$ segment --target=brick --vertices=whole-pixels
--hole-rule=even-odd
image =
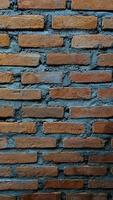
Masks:
[[[27,34],[22,34],[18,36],[20,37],[18,39],[19,43],[19,46],[24,47],[31,47],[46,48],[58,47],[62,47],[63,45],[63,38],[59,35],[43,35]]]
[[[77,180],[73,179],[75,180],[70,179],[66,180],[68,179],[63,180],[61,179],[58,180],[56,179],[52,180],[47,180],[45,183],[45,189],[82,189],[84,185],[84,184],[83,180],[79,179],[80,180],[75,179]]]
[[[103,193],[99,193],[95,192],[97,193],[93,193],[89,192],[91,193],[81,193],[71,194],[67,194],[67,199],[65,200],[107,200],[107,194]]]
[[[113,149],[113,139],[111,139],[111,145]]]
[[[5,107],[0,107],[0,118],[3,118],[14,117],[14,111],[13,107],[7,106],[3,106]]]
[[[102,25],[102,27],[104,30],[109,29],[113,30],[113,17],[109,18],[103,18]]]
[[[70,118],[106,118],[113,117],[113,107],[111,106],[94,106],[90,107],[71,107],[70,110]]]
[[[47,64],[50,65],[74,65],[72,64],[81,65],[88,65],[90,62],[90,55],[88,54],[84,54],[86,53],[82,54],[78,53],[80,54],[74,53],[69,54],[65,53],[51,53],[47,55]]]
[[[85,166],[71,167],[65,168],[64,170],[64,174],[70,176],[74,175],[85,176],[99,176],[106,175],[107,171],[108,170],[104,167],[100,167],[88,166],[87,165]]]
[[[109,88],[111,87],[107,88],[104,88],[98,89],[98,93],[97,91],[99,99],[112,99],[113,97],[113,88]]]
[[[53,177],[58,175],[58,171],[57,167],[47,166],[49,167],[45,166],[47,167],[39,167],[41,168],[37,167],[25,166],[26,167],[22,166],[24,167],[17,167],[16,170],[17,176],[22,177],[42,177],[49,176],[53,176]]]
[[[3,196],[5,195],[1,196],[0,195],[0,200],[16,200],[16,197],[10,196],[5,196],[7,195]]]
[[[22,84],[33,84],[44,83],[48,84],[53,83],[62,83],[63,77],[63,76],[62,72],[47,72],[33,73],[27,72],[29,73],[23,73],[21,77],[21,80]]]
[[[76,162],[82,162],[83,161],[83,157],[78,153],[70,152],[58,152],[56,153],[49,153],[43,156],[44,160],[48,162],[61,163],[70,163],[73,162],[71,163]]]
[[[14,90],[8,89],[0,89],[0,99],[5,100],[37,100],[41,99],[41,92],[38,90],[27,90],[29,89],[25,90],[19,89]]]
[[[84,125],[79,123],[78,124],[76,123],[60,122],[45,122],[44,125],[44,133],[49,134],[59,134],[57,133],[66,134],[79,134],[84,133],[85,129]]]
[[[28,53],[30,54],[24,54],[26,53],[22,54],[23,53],[16,54],[12,54],[10,53],[6,54],[2,53],[4,54],[0,54],[0,65],[3,66],[27,66],[31,67],[31,66],[35,67],[39,64],[39,60],[40,58],[39,54],[32,54]]]
[[[113,36],[109,35],[96,34],[92,34],[90,35],[81,35],[73,36],[72,43],[72,47],[77,48],[101,48],[99,49],[105,48],[109,48],[113,46],[112,40],[113,42]]]
[[[106,54],[101,54],[98,56],[98,60],[97,65],[99,66],[108,67],[112,67],[113,65],[113,54],[112,53],[108,53]]]
[[[105,153],[101,155],[98,154],[89,156],[89,162],[94,163],[113,163],[113,153]]]
[[[0,47],[8,47],[10,43],[10,40],[8,34],[0,34]],[[0,5],[1,7],[1,3]]]
[[[49,200],[60,200],[61,198],[61,194],[58,192],[44,193],[38,193],[40,192],[29,195],[25,195],[20,199],[23,200],[46,200],[44,199]]]
[[[9,133],[9,134],[13,133],[26,134],[32,134],[36,132],[36,124],[33,122],[0,122],[0,133]]]
[[[9,72],[0,72],[0,83],[10,83],[14,82],[14,77],[13,73]]]
[[[26,117],[39,118],[63,118],[64,114],[64,108],[62,107],[23,107],[22,110],[22,117]]]
[[[113,122],[109,121],[96,121],[98,122],[94,122],[92,126],[92,130],[94,133],[101,134],[113,134]]]
[[[12,164],[27,163],[33,163],[37,162],[37,154],[33,153],[35,154],[31,153],[32,154],[28,153],[19,153],[15,152],[17,153],[10,153],[4,154],[0,154],[0,164]]]
[[[50,89],[50,97],[53,99],[69,99],[67,100],[76,99],[90,99],[91,97],[91,90],[90,88],[86,88],[85,86],[85,88],[81,87],[82,88],[78,87],[80,88],[76,87],[78,88],[66,87],[59,87],[55,88],[56,87]]]
[[[10,1],[8,0],[0,0],[0,9],[5,9],[9,8],[10,4]]]
[[[107,189],[112,189],[113,187],[113,181],[109,179],[110,180],[103,180],[105,179],[101,180],[96,180],[98,179],[94,180],[89,180],[89,184],[88,187],[91,188],[96,188],[94,189],[98,188],[102,189],[100,188]]]
[[[68,16],[54,16],[52,20],[52,28],[55,29],[60,29],[58,30],[63,29],[86,29],[84,30],[96,29],[97,27],[97,17],[93,16],[81,16],[83,15],[72,16],[66,15]]]
[[[72,82],[81,83],[95,83],[108,82],[112,82],[112,72],[110,70],[105,72],[105,71],[98,70],[96,71],[80,72],[71,72],[70,75],[70,79]]]
[[[0,167],[0,177],[10,177],[12,174],[11,168],[9,167]],[[1,196],[0,199],[1,200]]]
[[[12,181],[1,181],[0,184],[0,189],[1,191],[6,190],[34,190],[38,189],[38,185],[37,181],[27,181],[29,180],[25,181],[16,181],[10,180]]]
[[[87,0],[72,0],[72,9],[77,10],[90,10],[105,11],[103,10],[108,11],[113,10],[113,0],[107,0],[109,1],[103,0],[91,0],[93,1]]]
[[[26,138],[21,137],[23,138],[15,138],[16,148],[22,148],[22,149],[26,148],[24,149],[29,148],[29,149],[32,148],[52,148],[56,147],[56,139],[52,138],[36,138],[32,137],[28,138],[24,137]]]
[[[76,138],[72,137],[74,138],[65,138],[63,141],[64,147],[67,148],[91,148],[95,149],[98,148],[103,148],[105,145],[105,141],[103,139],[97,138],[90,138],[92,137],[84,138]]]
[[[37,0],[33,1],[29,0],[18,0],[18,7],[21,9],[45,9],[43,10],[47,9],[51,10],[60,9],[65,9],[66,7],[66,0],[58,1],[60,0],[47,0],[49,1],[43,0]]]
[[[8,145],[8,142],[6,138],[0,138],[0,149],[6,149]],[[1,169],[1,168],[0,167],[0,169]]]
[[[35,29],[33,30],[39,29],[43,29],[44,27],[44,17],[40,15],[25,15],[9,16],[4,16],[6,15],[2,16],[1,14],[0,19],[0,29],[10,30],[14,30],[18,29],[23,30],[21,29],[26,30]]]

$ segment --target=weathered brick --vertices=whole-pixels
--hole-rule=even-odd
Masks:
[[[49,134],[59,134],[57,133],[66,134],[77,134],[84,133],[85,129],[84,125],[80,123],[76,123],[62,122],[45,122],[44,125],[44,133]]]
[[[66,163],[73,162],[71,163],[76,162],[82,162],[83,161],[83,157],[78,153],[70,152],[58,152],[56,153],[49,153],[43,156],[44,160],[48,162],[62,163]]]
[[[113,153],[105,153],[101,155],[98,154],[92,155],[89,156],[89,162],[94,163],[113,163]]]
[[[106,54],[101,54],[98,56],[98,60],[97,65],[99,66],[108,67],[112,67],[113,65],[113,54],[112,53],[108,53]]]
[[[18,181],[12,180],[10,181],[0,181],[0,189],[1,191],[6,190],[34,190],[38,189],[38,185],[37,181],[28,181],[30,180],[26,181]]]
[[[71,72],[70,75],[70,79],[72,82],[81,83],[95,83],[108,82],[112,82],[112,71],[108,70],[110,71],[105,71],[97,70],[99,71],[95,71],[81,72]]]
[[[102,27],[104,30],[109,29],[113,30],[113,17],[109,18],[104,17],[102,23]]]
[[[0,0],[0,9],[5,9],[9,8],[10,4],[10,1],[8,0]]]
[[[58,30],[63,29],[86,29],[84,30],[96,29],[97,27],[97,17],[93,16],[81,16],[83,15],[72,16],[66,15],[68,16],[54,16],[52,20],[52,28],[55,29],[60,29]]]
[[[59,87],[55,88],[56,87],[50,89],[50,97],[54,99],[70,99],[68,100],[75,99],[90,99],[91,97],[91,90],[90,88],[86,88],[85,86],[85,88],[81,87],[82,88],[78,87],[77,88],[67,87]]]
[[[37,155],[36,153],[32,154],[34,153],[29,154],[31,153],[21,153],[15,152],[17,153],[10,153],[4,154],[0,154],[0,164],[11,164],[26,163],[33,163],[37,162]]]
[[[12,174],[11,168],[9,167],[0,167],[0,177],[10,177]],[[1,196],[0,199],[1,200]]]
[[[24,47],[32,47],[47,48],[58,47],[62,47],[63,45],[63,38],[59,35],[39,35],[31,34],[33,35],[27,34],[21,34],[18,39],[19,41],[19,46]]]
[[[29,0],[18,0],[18,7],[21,9],[47,9],[51,10],[60,9],[65,9],[66,7],[66,0],[58,1],[60,0],[47,0],[49,1],[43,0],[37,0],[33,1]]]
[[[8,146],[8,142],[6,138],[0,138],[0,149],[6,149]],[[0,167],[0,169],[1,169],[1,168]]]
[[[10,43],[10,40],[8,34],[0,34],[0,47],[8,47]],[[1,7],[1,3],[0,5]]]
[[[4,107],[0,107],[0,118],[14,117],[14,111],[13,107],[7,106],[2,106]]]
[[[20,199],[23,200],[46,200],[44,199],[49,200],[60,200],[61,198],[61,194],[58,192],[43,193],[38,193],[40,192],[29,195],[25,195]]]
[[[15,138],[16,148],[20,148],[24,149],[25,147],[25,149],[27,148],[31,149],[29,148],[52,148],[56,147],[56,139],[52,138],[36,138],[32,137],[28,138],[23,138],[24,137],[20,138]]]
[[[45,189],[82,189],[84,187],[84,183],[83,180],[79,179],[80,180],[75,179],[77,180],[73,179],[75,180],[69,179],[71,180],[67,179],[69,180],[65,179],[65,180],[58,179],[60,180],[55,179],[53,180],[47,180],[45,183]]]
[[[97,90],[99,91],[97,92],[98,94],[99,99],[112,99],[113,97],[113,88],[102,88]]]
[[[80,166],[78,167],[69,167],[64,169],[64,174],[69,176],[70,174],[70,176],[74,175],[78,175],[83,176],[81,175],[88,176],[99,176],[106,175],[107,171],[108,170],[104,167],[100,167],[88,166]]]
[[[17,167],[16,170],[17,176],[22,177],[37,177],[52,176],[56,176],[58,175],[58,171],[57,167],[51,166],[42,167],[38,168],[40,167],[36,167],[24,166],[26,167],[22,166],[24,167]]]
[[[25,30],[28,29],[26,30],[30,29],[28,30],[33,29],[43,29],[44,27],[44,17],[40,15],[25,15],[9,16],[1,15],[0,18],[0,29],[12,30],[21,29]]]
[[[99,148],[103,148],[105,144],[105,141],[103,139],[97,138],[93,138],[90,137],[86,138],[65,138],[63,141],[65,149],[66,148],[92,148],[94,149]]]
[[[98,192],[94,193],[88,192],[90,193],[80,193],[72,194],[74,193],[70,194],[67,194],[67,199],[65,200],[107,200],[107,194],[103,193],[96,193]]]
[[[0,195],[0,200],[16,200],[16,197],[10,196],[5,196],[7,195],[3,196],[5,195],[1,196]]]
[[[112,189],[113,187],[113,181],[109,179],[107,181],[106,179],[100,180],[97,179],[93,180],[89,180],[89,184],[88,187],[91,188],[96,188],[94,189],[98,188],[102,189],[100,188],[107,189]]]
[[[64,108],[62,107],[23,107],[22,110],[22,117],[26,117],[39,118],[63,118],[64,112]]]
[[[96,10],[105,11],[103,10],[108,11],[113,10],[113,0],[106,0],[108,1],[104,0],[90,0],[92,1],[88,0],[72,0],[72,9],[77,10]]]
[[[92,126],[92,130],[94,133],[101,134],[113,134],[113,122],[111,121],[97,121],[95,122],[94,122]]]
[[[0,133],[10,133],[8,134],[12,133],[16,133],[23,134],[21,133],[25,134],[28,133],[26,134],[31,134],[36,132],[36,124],[33,122],[0,122]]]
[[[13,73],[9,72],[0,72],[0,83],[10,83],[14,82],[14,77]]]
[[[9,53],[11,54],[0,54],[0,65],[3,66],[30,66],[28,67],[32,66],[34,67],[38,65],[39,64],[39,60],[40,58],[39,54],[32,54],[28,53],[30,54],[24,54],[26,53],[22,54],[22,53],[17,54],[13,54]]]
[[[8,89],[0,89],[0,99],[5,100],[36,100],[41,99],[41,94],[40,90],[27,90],[29,89],[25,90],[19,89],[14,90]]]
[[[70,110],[70,118],[106,118],[113,117],[113,107],[111,106],[94,106],[90,107],[71,107]]]
[[[84,52],[84,54],[80,54],[79,52],[79,54],[73,53],[69,54],[65,53],[51,53],[47,55],[47,64],[50,65],[74,65],[72,64],[81,65],[88,65],[90,62],[90,56],[89,54],[85,54]]]

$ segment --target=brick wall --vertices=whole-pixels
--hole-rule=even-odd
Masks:
[[[112,78],[113,56],[113,0],[9,0],[0,0],[0,200],[87,200],[113,200],[113,141],[112,137],[113,131],[113,85]]]

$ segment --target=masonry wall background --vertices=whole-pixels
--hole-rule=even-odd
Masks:
[[[112,78],[113,56],[113,0],[27,0],[0,0],[0,199],[7,200],[86,200],[113,200],[113,141],[112,137],[113,131],[113,85]]]

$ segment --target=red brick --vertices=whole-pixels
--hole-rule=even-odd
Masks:
[[[95,148],[93,149],[99,148],[103,148],[105,145],[105,141],[103,139],[97,138],[93,138],[89,137],[87,138],[76,138],[72,137],[74,138],[65,138],[63,141],[65,149],[66,148]]]
[[[86,88],[85,86],[85,88],[81,87],[82,88],[78,87],[80,88],[76,87],[78,88],[66,87],[59,87],[55,88],[51,88],[50,91],[50,97],[54,99],[70,99],[68,100],[75,99],[90,99],[91,97],[91,90],[90,88]]]
[[[105,153],[101,155],[97,154],[95,155],[91,155],[89,158],[89,162],[96,163],[113,163],[113,154],[111,153]]]
[[[96,188],[94,189],[98,188],[102,189],[100,188],[105,189],[113,189],[113,181],[109,179],[110,180],[103,180],[105,179],[101,180],[95,179],[97,180],[89,180],[89,188]]]
[[[26,163],[33,163],[37,162],[37,154],[35,154],[31,153],[33,154],[28,153],[30,154],[26,153],[16,153],[18,152],[14,153],[2,154],[0,154],[0,164],[11,164]]]
[[[62,163],[77,162],[82,162],[83,161],[83,157],[78,153],[70,152],[60,152],[56,153],[49,153],[43,156],[44,160],[49,162]]]
[[[67,194],[67,196],[66,200],[107,200],[107,194],[101,193],[99,193],[95,192],[97,193],[93,193],[89,192],[91,193],[81,193],[71,194]]]
[[[0,122],[0,133],[7,133],[11,134],[12,133],[27,134],[31,134],[36,132],[36,124],[33,122]]]
[[[10,177],[12,174],[11,168],[9,167],[0,167],[0,177]],[[1,196],[0,199],[1,200]]]
[[[44,125],[44,133],[49,134],[56,134],[54,133],[59,134],[57,133],[66,134],[77,134],[84,133],[85,129],[84,125],[79,123],[78,124],[76,123],[60,122],[52,122],[48,123],[50,122],[45,122]]]
[[[16,148],[22,148],[22,149],[26,148],[24,149],[29,148],[29,149],[32,148],[52,148],[56,147],[56,139],[52,138],[36,138],[32,137],[26,138],[21,137],[23,138],[15,138]]]
[[[26,117],[39,118],[63,118],[64,114],[64,108],[62,107],[23,107],[22,110],[22,117]]]
[[[6,149],[8,145],[8,143],[7,138],[0,138],[0,149]],[[0,169],[1,169],[1,168],[0,167]]]
[[[102,26],[104,30],[109,29],[111,29],[112,31],[113,27],[113,17],[109,18],[103,18],[102,25]]]
[[[6,190],[34,190],[38,189],[38,185],[37,181],[27,181],[29,180],[25,181],[16,181],[10,180],[12,181],[1,181],[0,184],[0,189],[1,191]]]
[[[7,9],[10,5],[10,1],[8,0],[0,0],[0,9]]]
[[[93,132],[99,134],[113,134],[113,122],[109,121],[96,121],[98,122],[94,122],[92,128]]]
[[[93,10],[108,11],[113,10],[113,0],[106,0],[108,1],[104,0],[90,0],[92,1],[88,0],[72,0],[72,9],[79,10]]]
[[[18,0],[18,7],[21,9],[47,9],[51,10],[58,9],[65,9],[66,7],[66,0],[60,0],[62,1],[56,0],[47,0],[49,1],[43,0],[37,0],[33,1],[29,0]]]
[[[21,200],[46,200],[44,199],[49,200],[60,200],[61,198],[61,194],[57,192],[52,193],[54,192],[48,193],[38,193],[40,192],[29,195],[26,195],[21,198]]]
[[[10,83],[14,82],[14,78],[13,73],[9,72],[0,72],[0,83]]]
[[[0,107],[0,118],[14,117],[14,109],[12,107],[8,106],[3,106],[5,107]]]
[[[45,183],[45,189],[82,189],[84,185],[84,184],[83,180],[79,179],[80,180],[76,180],[74,179],[75,180],[69,179],[71,180],[68,179],[64,180],[58,179],[60,180],[55,179],[53,180],[47,180]]]
[[[112,67],[113,65],[113,54],[112,53],[108,53],[106,54],[101,54],[98,56],[98,60],[97,65],[99,66],[108,67]]]
[[[85,166],[71,167],[70,167],[64,169],[64,174],[67,175],[71,175],[69,176],[74,175],[78,175],[83,176],[81,175],[88,176],[99,176],[106,175],[107,171],[108,170],[104,167],[100,167],[88,166],[87,165]]]
[[[72,47],[77,48],[98,48],[102,49],[100,48],[112,47],[113,45],[112,40],[113,42],[113,36],[109,35],[96,34],[93,34],[89,35],[81,35],[73,36],[72,43]]]
[[[21,34],[18,39],[19,41],[19,46],[24,47],[32,47],[47,48],[58,47],[62,47],[63,45],[63,38],[59,36],[61,35],[43,35],[27,34]]]
[[[17,176],[22,177],[38,177],[43,176],[41,177],[48,176],[56,176],[58,175],[58,171],[57,167],[53,167],[49,166],[43,167],[37,168],[39,167],[24,166],[26,167],[22,166],[24,167],[18,167],[16,168]]]
[[[48,53],[47,60],[47,64],[50,65],[74,65],[72,64],[81,65],[88,65],[90,62],[90,56],[89,54],[85,54],[84,52],[84,54],[80,54],[79,52],[79,54],[73,53],[69,54],[65,53],[50,53],[49,55]]]
[[[71,107],[70,110],[70,118],[106,118],[113,117],[113,107],[111,106],[94,106],[90,107]]]
[[[109,88],[111,87],[107,88],[104,88],[98,89],[98,97],[101,99],[112,99],[113,97],[113,88]]]
[[[21,80],[22,84],[29,84],[48,83],[46,84],[53,83],[62,83],[63,77],[63,76],[62,72],[47,72],[33,73],[27,72],[29,73],[23,73],[21,77]]]
[[[99,71],[95,71],[81,72],[71,72],[70,75],[70,79],[72,82],[81,83],[95,83],[108,82],[112,82],[112,72],[110,71],[103,71],[97,70]]]
[[[87,29],[85,30],[96,29],[97,27],[97,17],[93,16],[81,16],[83,15],[72,16],[66,15],[68,16],[54,16],[52,20],[52,28],[55,29]]]
[[[2,16],[1,14],[0,19],[0,29],[13,30],[20,29],[20,30],[24,29],[23,30],[25,29],[27,30],[30,29],[28,30],[33,29],[43,29],[44,27],[44,17],[40,15],[25,15],[9,16],[4,16],[6,15]]]
[[[20,89],[13,90],[9,89],[0,89],[0,99],[5,100],[37,100],[41,99],[41,92],[38,90],[28,90],[28,89],[26,90],[22,89],[24,90]]]
[[[13,54],[9,53],[11,54],[0,54],[0,65],[3,66],[27,66],[31,67],[31,66],[35,67],[39,64],[39,60],[40,58],[39,54],[32,54],[28,53],[30,54],[24,54],[26,53],[22,54],[22,53],[17,54]]]
[[[0,34],[0,47],[8,47],[10,43],[10,40],[8,34]],[[0,5],[1,7],[1,2]],[[3,1],[4,1],[5,0],[3,0]]]

